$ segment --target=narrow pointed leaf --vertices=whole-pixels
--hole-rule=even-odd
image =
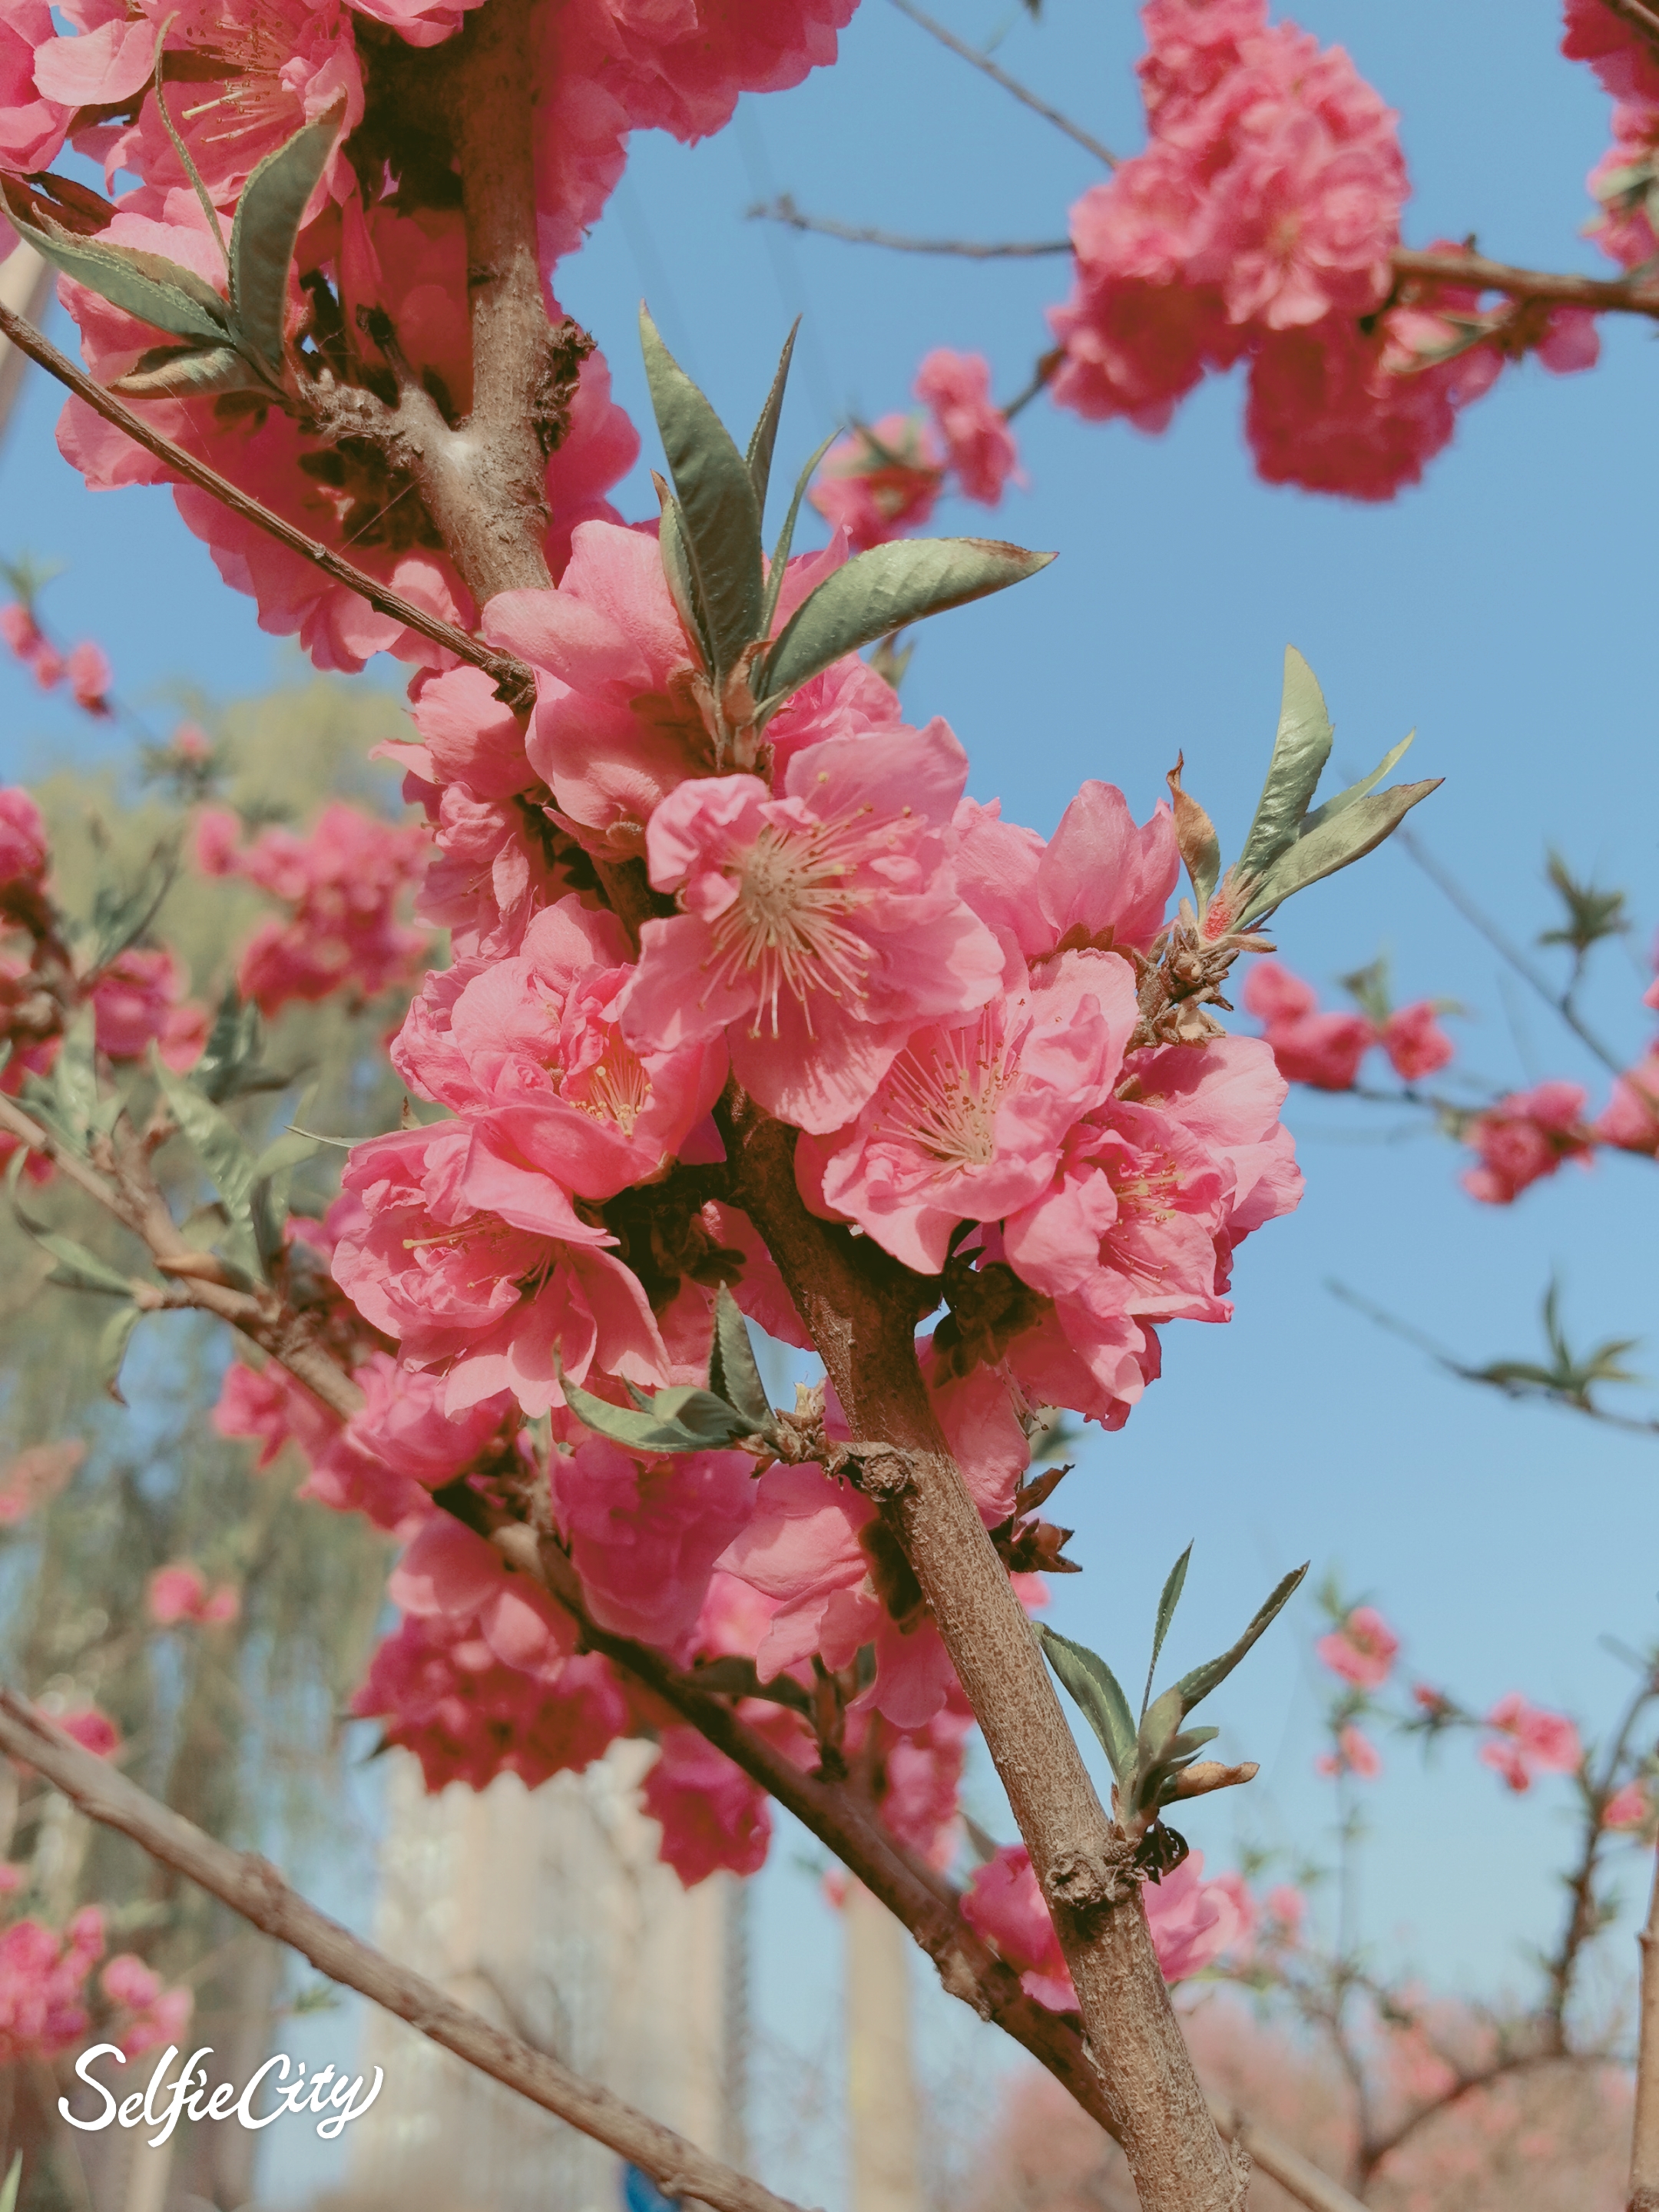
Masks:
[[[668,589],[684,629],[707,673],[713,658],[707,624],[698,601],[696,584],[685,542],[683,520],[678,505],[660,477],[655,478],[661,501],[659,536],[659,554]]]
[[[1141,1722],[1137,1736],[1139,1766],[1144,1771],[1168,1758],[1187,1709],[1183,1702],[1181,1690],[1179,1685],[1161,1694],[1150,1706]]]
[[[130,1342],[141,1316],[140,1309],[131,1302],[112,1315],[100,1334],[96,1357],[97,1370],[101,1387],[116,1403],[126,1404],[119,1387],[121,1370]],[[0,2199],[0,2212],[3,2212],[3,2199]]]
[[[711,1345],[709,1369],[711,1389],[748,1421],[747,1433],[762,1433],[773,1425],[773,1409],[752,1349],[744,1318],[729,1289],[722,1284],[716,1294],[714,1337]]]
[[[285,328],[289,273],[305,209],[328,163],[344,112],[342,100],[256,165],[243,189],[236,210],[230,246],[231,297],[236,319],[238,342],[248,356],[279,384],[285,368]]]
[[[1172,1694],[1178,1694],[1183,1702],[1183,1714],[1189,1711],[1226,1678],[1277,1617],[1307,1575],[1307,1563],[1284,1577],[1235,1644],[1216,1659],[1182,1677]]]
[[[263,1039],[263,1023],[256,1003],[240,1001],[234,986],[226,991],[203,1054],[192,1073],[194,1084],[216,1103],[221,1103],[239,1087],[239,1078],[259,1061]]]
[[[719,684],[743,650],[758,636],[763,597],[763,556],[760,514],[749,467],[705,397],[670,355],[647,312],[641,308],[641,342],[653,404],[679,504],[682,533],[714,659],[710,673]]]
[[[3,2187],[0,2187],[0,2212],[15,2212],[22,2168],[22,2155],[21,2152],[15,2155],[8,2172]]]
[[[257,1180],[271,1176],[285,1170],[290,1170],[313,1157],[319,1149],[319,1139],[290,1128],[283,1131],[258,1155],[253,1164],[253,1175]],[[307,1102],[303,1100],[295,1111],[303,1118]]]
[[[228,260],[219,212],[188,149],[173,121],[164,85],[166,26],[157,40],[153,82],[155,101],[174,151],[203,210],[210,235],[216,241],[228,269]]]
[[[1321,689],[1306,661],[1294,647],[1286,647],[1281,713],[1273,752],[1256,813],[1236,866],[1241,877],[1263,873],[1291,842],[1308,809],[1330,752],[1334,734]]]
[[[1104,1749],[1116,1779],[1121,1784],[1127,1778],[1135,1765],[1137,1732],[1125,1694],[1106,1662],[1095,1653],[1040,1624],[1037,1631],[1045,1654],[1059,1679],[1084,1713]]]
[[[749,1424],[730,1406],[707,1390],[681,1387],[659,1391],[644,1407],[622,1408],[581,1389],[568,1378],[562,1378],[562,1387],[571,1410],[589,1427],[635,1451],[666,1454],[723,1449],[750,1432]]]
[[[0,193],[15,228],[50,264],[119,308],[160,331],[210,343],[225,342],[232,313],[225,300],[196,273],[155,254],[73,234],[35,210],[26,188],[11,177],[0,178]]]
[[[763,522],[769,479],[769,473],[786,386],[800,322],[799,315],[786,338],[774,380],[748,445],[746,459],[759,515]]]
[[[217,1106],[155,1056],[152,1069],[181,1133],[191,1145],[222,1202],[234,1229],[248,1222],[252,1194],[256,1174],[255,1162],[239,1132]]]
[[[1438,787],[1443,779],[1437,778],[1372,793],[1349,805],[1342,811],[1298,839],[1253,890],[1236,926],[1241,927],[1275,908],[1287,897],[1358,860],[1386,839],[1410,809]]]
[[[264,382],[243,356],[231,347],[222,344],[210,347],[161,348],[146,354],[131,371],[114,381],[109,388],[123,396],[194,398],[228,391],[265,389]]]
[[[775,622],[800,508],[816,470],[838,434],[833,431],[821,443],[799,472],[775,548],[767,574],[759,635],[769,637]]]
[[[1401,761],[1415,739],[1414,730],[1389,752],[1376,769],[1369,775],[1332,798],[1307,816],[1302,833],[1305,837],[1369,794]]]
[[[26,1223],[34,1240],[57,1263],[48,1279],[61,1286],[130,1299],[132,1293],[132,1279],[98,1257],[76,1239],[58,1232],[40,1229]]]
[[[1182,1591],[1193,1547],[1190,1542],[1170,1570],[1161,1594],[1156,1618],[1154,1637],[1147,1673],[1146,1693],[1143,1698],[1142,1712],[1144,1717],[1150,1699],[1152,1685],[1160,1655]]]
[[[848,653],[914,622],[988,595],[1034,574],[1056,557],[999,541],[962,538],[896,541],[859,554],[824,580],[796,611],[764,660],[758,684],[765,713],[774,710],[804,684]]]
[[[99,1103],[95,1061],[95,1010],[89,1002],[81,1009],[64,1034],[52,1073],[51,1088],[60,1126],[70,1131],[76,1148],[84,1149]]]

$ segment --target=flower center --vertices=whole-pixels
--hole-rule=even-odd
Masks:
[[[577,1075],[567,1078],[561,1086],[562,1097],[594,1120],[608,1120],[620,1128],[625,1136],[631,1136],[636,1122],[652,1102],[652,1084],[642,1064],[614,1030],[599,1060]]]
[[[1009,1066],[1006,1043],[989,1008],[972,1030],[955,1032],[925,1059],[908,1048],[896,1063],[887,1085],[891,1109],[902,1123],[904,1135],[945,1169],[962,1170],[988,1167],[995,1156],[995,1120],[1000,1103],[1018,1081],[1018,1070]]]
[[[717,981],[729,986],[752,976],[758,994],[753,1035],[760,1036],[769,1009],[772,1036],[777,1036],[779,997],[787,990],[810,1014],[811,995],[820,991],[835,999],[864,996],[869,949],[843,922],[865,902],[863,895],[848,886],[855,860],[854,833],[849,824],[823,824],[804,831],[768,823],[738,862],[738,896],[712,925],[713,954],[707,966]]]

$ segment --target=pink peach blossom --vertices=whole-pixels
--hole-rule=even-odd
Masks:
[[[1587,1094],[1580,1085],[1551,1079],[1524,1093],[1509,1094],[1471,1121],[1463,1139],[1475,1150],[1480,1164],[1462,1176],[1463,1187],[1475,1198],[1487,1204],[1509,1204],[1535,1181],[1553,1175],[1566,1158],[1589,1159],[1595,1137],[1582,1121]]]
[[[1507,1693],[1486,1716],[1486,1725],[1496,1732],[1496,1739],[1481,1744],[1480,1759],[1498,1772],[1511,1792],[1525,1793],[1536,1773],[1575,1773],[1583,1761],[1583,1749],[1577,1728],[1571,1718],[1533,1705],[1519,1692]]]
[[[921,417],[891,414],[868,428],[860,425],[829,451],[808,497],[834,530],[844,531],[854,551],[862,551],[921,528],[930,518],[944,480],[945,462],[930,428]]]
[[[692,1727],[674,1725],[661,1731],[659,1757],[646,1776],[641,1792],[642,1808],[662,1826],[660,1855],[688,1890],[721,1868],[740,1876],[757,1873],[766,1860],[772,1830],[767,1794]]]
[[[640,967],[621,1004],[623,1032],[640,1051],[668,1051],[726,1033],[737,1079],[769,1110],[802,1128],[822,1133],[846,1123],[864,1106],[915,1027],[981,1006],[997,988],[1004,964],[994,938],[956,893],[943,834],[961,794],[966,757],[945,725],[938,720],[920,733],[890,733],[878,747],[857,738],[831,738],[802,749],[788,763],[778,796],[750,775],[705,779],[679,786],[655,811],[647,834],[652,883],[678,894],[682,914],[644,923]]]
[[[1399,1649],[1399,1638],[1375,1608],[1362,1604],[1346,1613],[1337,1628],[1316,1642],[1316,1655],[1328,1669],[1355,1686],[1368,1691],[1377,1690],[1387,1681]]]
[[[1316,1772],[1328,1778],[1337,1778],[1347,1773],[1364,1781],[1376,1779],[1382,1771],[1382,1760],[1374,1744],[1358,1727],[1349,1724],[1340,1730],[1334,1750],[1320,1755],[1315,1761]]]
[[[1000,502],[1006,482],[1018,474],[1018,448],[1005,416],[991,401],[989,366],[982,356],[957,354],[937,348],[922,361],[914,385],[915,396],[928,406],[960,490],[967,497],[993,507]]]

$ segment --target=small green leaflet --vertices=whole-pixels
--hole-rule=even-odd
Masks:
[[[1281,714],[1273,751],[1256,813],[1235,868],[1241,878],[1262,876],[1296,836],[1328,760],[1334,737],[1321,688],[1304,657],[1291,646],[1285,649]]]
[[[261,161],[250,174],[239,198],[229,249],[231,301],[237,325],[235,342],[245,355],[276,385],[282,384],[285,366],[284,330],[289,276],[303,212],[327,165],[345,112],[343,94],[331,108]]]
[[[1161,1594],[1156,1618],[1154,1637],[1141,1710],[1143,1719],[1151,1698],[1152,1686],[1158,1662],[1183,1588],[1193,1547],[1190,1543],[1171,1569]]]
[[[100,1382],[108,1395],[118,1404],[126,1404],[119,1386],[122,1364],[142,1312],[136,1304],[130,1303],[116,1310],[100,1333],[97,1350],[97,1368]]]
[[[1176,1687],[1182,1700],[1182,1717],[1191,1711],[1231,1673],[1280,1613],[1309,1572],[1309,1563],[1285,1575],[1257,1612],[1240,1638],[1218,1657],[1181,1677]]]
[[[832,432],[822,441],[800,471],[768,569],[759,635],[769,635],[775,617],[800,508],[817,465],[836,440],[837,433]]]
[[[119,308],[159,330],[212,346],[225,343],[233,325],[229,303],[196,273],[161,256],[81,236],[54,221],[42,201],[15,177],[0,176],[0,194],[14,227],[50,264]]]
[[[1119,1785],[1125,1784],[1133,1771],[1135,1759],[1136,1729],[1126,1696],[1107,1663],[1093,1651],[1063,1637],[1043,1624],[1037,1624],[1037,1633],[1054,1671],[1083,1711],[1105,1751]]]
[[[994,540],[965,539],[898,540],[858,555],[825,579],[794,613],[761,665],[756,686],[763,717],[776,709],[803,684],[845,655],[917,620],[988,595],[1036,574],[1056,557]]]
[[[257,1166],[240,1133],[219,1108],[155,1056],[152,1068],[179,1128],[193,1149],[234,1223],[247,1217]]]
[[[763,1433],[773,1423],[773,1410],[754,1354],[744,1316],[729,1289],[723,1283],[716,1292],[714,1331],[710,1350],[709,1378],[711,1389],[747,1421],[746,1433]]]
[[[763,519],[769,483],[769,473],[787,383],[800,322],[799,315],[787,335],[768,397],[750,438],[745,456],[759,515]]]
[[[1317,828],[1306,828],[1254,890],[1237,916],[1235,926],[1243,927],[1280,905],[1288,896],[1334,873],[1370,852],[1393,832],[1407,811],[1439,787],[1438,778],[1396,787],[1358,799],[1345,798],[1339,811],[1326,817]]]
[[[718,686],[746,647],[762,634],[763,558],[760,513],[750,470],[706,398],[673,359],[643,305],[641,311],[641,342],[652,400],[678,502],[680,530],[703,630],[712,653],[711,676]]]
[[[22,2156],[20,2151],[14,2158],[8,2172],[3,2186],[0,2188],[0,2212],[15,2212],[22,2168]]]
[[[666,1454],[725,1449],[751,1431],[750,1423],[728,1402],[700,1388],[679,1386],[660,1390],[649,1397],[635,1390],[635,1409],[622,1408],[585,1390],[562,1376],[562,1387],[572,1411],[589,1427],[635,1451]]]

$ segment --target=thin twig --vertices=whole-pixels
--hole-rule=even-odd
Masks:
[[[268,1861],[228,1849],[82,1747],[15,1692],[0,1686],[0,1750],[37,1770],[88,1819],[130,1837],[153,1859],[182,1875],[261,1930],[298,1952],[330,1980],[355,1990],[470,2064],[614,2150],[647,2172],[671,2198],[690,2197],[722,2212],[799,2212],[794,2207],[545,2053],[533,2050],[449,1997],[436,1985],[365,1944],[293,1891]]]
[[[1326,1288],[1334,1295],[1389,1333],[1407,1342],[1457,1379],[1492,1388],[1516,1402],[1540,1401],[1576,1413],[1626,1433],[1648,1437],[1659,1436],[1659,1418],[1650,1419],[1618,1413],[1565,1389],[1512,1377],[1499,1376],[1465,1363],[1432,1337],[1334,1279],[1327,1279]]]
[[[1555,992],[1543,973],[1489,915],[1475,902],[1455,877],[1431,855],[1411,830],[1403,827],[1395,832],[1396,841],[1417,866],[1433,881],[1455,908],[1604,1066],[1617,1076],[1625,1073],[1625,1063],[1590,1030],[1565,996]]]
[[[1659,46],[1659,14],[1644,0],[1604,0],[1610,11],[1643,33],[1651,41]]]
[[[1498,291],[1517,299],[1580,307],[1597,312],[1630,313],[1659,319],[1659,284],[1648,281],[1598,279],[1571,274],[1539,271],[1496,261],[1473,251],[1423,251],[1395,248],[1390,258],[1396,283],[1419,281],[1485,291]]]
[[[1118,167],[1118,157],[1097,139],[1044,101],[976,49],[959,39],[908,0],[892,0],[892,4],[936,40],[1091,154],[1110,169]]]
[[[799,232],[908,253],[984,260],[1057,256],[1072,252],[1070,240],[1000,242],[922,238],[809,216],[797,207],[791,194],[781,193],[771,203],[758,202],[746,210],[746,219],[772,221]]]
[[[483,643],[383,584],[246,494],[229,480],[158,431],[64,356],[27,321],[0,303],[0,334],[100,415],[180,477],[358,595],[381,613],[495,678],[509,703],[519,705],[533,697],[534,680],[530,669],[514,657]]]
[[[1659,2212],[1659,1864],[1657,1861],[1647,1920],[1638,1938],[1640,1952],[1640,1992],[1638,2051],[1628,2212]]]

